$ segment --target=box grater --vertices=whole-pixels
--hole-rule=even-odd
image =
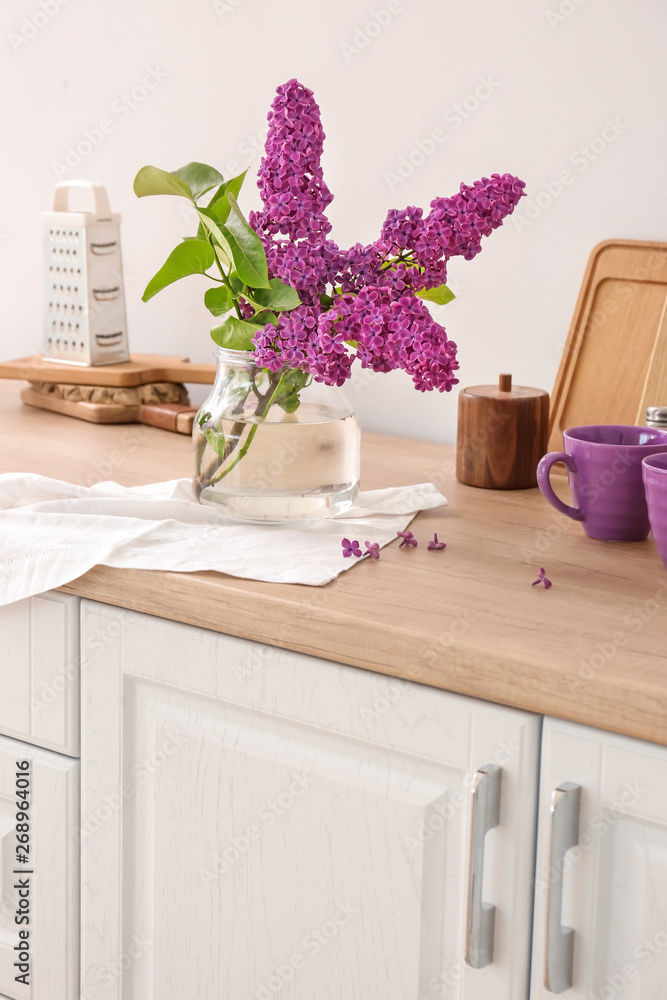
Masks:
[[[111,213],[105,188],[101,184],[72,180],[55,185],[52,211],[43,213],[45,260],[44,338],[43,356],[45,360],[87,366],[113,364],[129,360],[119,229],[120,215]],[[91,192],[94,211],[68,211],[69,189],[73,187],[84,188]]]

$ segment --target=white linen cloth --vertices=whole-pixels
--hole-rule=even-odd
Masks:
[[[0,606],[67,584],[98,564],[114,567],[186,572],[210,569],[234,576],[272,582],[324,585],[355,564],[359,559],[342,557],[341,538],[359,539],[363,551],[365,539],[384,546],[404,530],[418,511],[446,505],[447,501],[430,483],[361,493],[352,508],[329,519],[277,524],[256,524],[233,521],[195,500],[190,481],[184,479],[130,488],[108,481],[86,488],[34,474],[0,474]]]

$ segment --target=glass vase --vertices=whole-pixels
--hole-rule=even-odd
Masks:
[[[277,522],[328,517],[351,506],[359,492],[360,460],[360,429],[353,410],[339,388],[316,383],[309,375],[297,369],[285,369],[275,373],[258,367],[247,352],[218,349],[216,378],[210,394],[198,412],[193,426],[194,460],[193,488],[199,501],[233,518],[248,521]]]

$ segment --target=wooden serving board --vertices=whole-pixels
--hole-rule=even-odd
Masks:
[[[98,424],[144,423],[185,434],[191,434],[196,408],[171,403],[165,404],[141,404],[131,405],[94,403],[83,401],[72,401],[52,395],[39,393],[29,387],[20,391],[21,401],[27,405]]]
[[[570,427],[598,423],[645,424],[646,406],[667,406],[667,243],[624,240],[608,240],[596,246],[590,256],[552,394],[549,450],[562,450],[562,431]]]
[[[212,364],[195,364],[182,357],[136,354],[127,362],[111,365],[89,367],[48,362],[38,355],[0,363],[0,378],[21,379],[33,382],[48,382],[75,385],[92,385],[114,387],[132,387],[155,382],[168,382],[214,384],[216,366]]]

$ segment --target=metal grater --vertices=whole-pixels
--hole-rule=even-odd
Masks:
[[[105,188],[101,184],[72,180],[55,185],[52,211],[43,213],[45,240],[44,360],[87,366],[95,366],[124,362],[130,359],[127,334],[119,232],[120,215],[111,213]],[[87,188],[92,194],[94,210],[89,212],[73,212],[68,210],[68,194],[71,187]]]

